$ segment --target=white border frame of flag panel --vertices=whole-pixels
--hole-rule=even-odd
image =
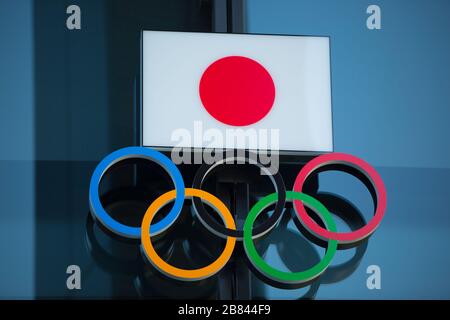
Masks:
[[[142,29],[140,33],[140,49],[139,86],[139,100],[136,121],[138,129],[136,131],[138,135],[137,140],[140,146],[145,147],[153,148],[159,151],[166,152],[170,152],[175,146],[147,146],[143,145],[143,123],[144,119],[143,114],[143,35],[145,31],[152,31],[174,33],[192,33],[205,34],[244,35],[249,36],[258,35],[280,37],[278,36],[297,37],[315,37],[328,38],[329,48],[330,82],[330,102],[332,146],[331,151],[320,151],[298,150],[279,150],[282,162],[286,162],[297,161],[296,157],[307,157],[307,158],[326,153],[334,152],[335,141],[334,140],[334,131],[333,98],[331,47],[331,37],[328,35],[311,35],[275,34],[253,33],[243,33],[211,32],[185,31],[146,29]],[[199,148],[189,147],[183,149],[190,149],[192,153],[201,152],[207,148]],[[229,149],[223,148],[217,150],[225,151]],[[271,151],[270,149],[266,149],[263,151]],[[248,150],[253,151],[257,152],[257,150]]]

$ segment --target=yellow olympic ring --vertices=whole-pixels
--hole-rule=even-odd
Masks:
[[[175,267],[162,260],[156,252],[151,242],[150,227],[152,221],[159,209],[176,197],[176,190],[172,190],[158,197],[148,208],[144,216],[141,227],[141,244],[148,259],[156,269],[168,276],[179,280],[190,281],[202,280],[215,274],[221,270],[226,264],[232,255],[236,242],[236,238],[232,237],[227,237],[225,248],[219,258],[209,265],[198,269],[187,270]],[[213,195],[205,191],[192,188],[185,188],[185,197],[198,197],[204,200],[220,214],[227,228],[236,230],[235,222],[230,212],[224,203],[219,199]]]

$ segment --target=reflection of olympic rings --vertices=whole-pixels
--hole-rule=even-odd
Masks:
[[[181,211],[184,200],[184,182],[180,172],[173,162],[163,154],[155,150],[149,148],[135,147],[127,147],[118,150],[110,154],[106,157],[98,164],[93,173],[90,181],[89,196],[91,212],[106,228],[115,233],[128,238],[139,238],[141,231],[139,227],[133,227],[127,226],[113,219],[104,209],[101,203],[98,190],[101,179],[107,170],[119,161],[130,158],[141,158],[155,161],[161,166],[168,171],[175,185],[177,192],[174,204],[167,216],[157,223],[152,226],[152,235],[160,234],[176,221]]]
[[[334,215],[340,218],[352,231],[360,228],[366,224],[365,220],[362,214],[354,205],[344,198],[331,193],[323,192],[315,193],[313,197],[320,202]],[[345,262],[337,265],[330,266],[320,277],[320,283],[325,284],[333,283],[341,281],[353,273],[359,265],[368,247],[368,238],[357,244],[353,257]],[[302,226],[298,219],[294,217],[293,221],[302,234],[311,242],[323,248],[327,247],[327,241],[324,241],[317,237]],[[338,244],[338,250],[354,248],[354,245],[350,246]],[[292,215],[297,215],[293,211]]]
[[[323,239],[333,239],[345,244],[349,244],[360,241],[370,236],[377,227],[383,218],[386,207],[386,193],[383,181],[376,171],[365,161],[351,155],[340,153],[331,153],[319,156],[313,159],[304,166],[298,175],[294,184],[294,191],[301,192],[305,181],[310,174],[315,170],[328,165],[339,164],[343,164],[361,171],[373,185],[377,196],[375,205],[376,207],[374,217],[363,227],[357,230],[345,233],[341,233],[327,230],[318,225],[314,221],[307,213],[304,207],[300,201],[294,201],[294,207],[297,212],[301,223],[309,230]]]
[[[114,152],[103,159],[94,171],[91,180],[89,197],[92,215],[104,226],[112,232],[128,238],[140,238],[144,254],[154,267],[162,273],[172,278],[187,281],[194,281],[211,277],[222,269],[231,257],[237,240],[243,240],[244,250],[254,269],[275,283],[296,285],[309,283],[321,275],[328,267],[337,249],[349,248],[366,239],[372,234],[382,220],[386,206],[386,193],[383,182],[377,172],[363,160],[350,155],[339,153],[332,153],[319,156],[310,161],[301,169],[294,183],[294,191],[286,192],[283,180],[280,174],[273,175],[261,164],[248,158],[230,157],[211,165],[202,166],[194,179],[194,187],[185,189],[182,177],[176,166],[166,156],[150,148],[128,147]],[[167,192],[155,200],[147,209],[140,228],[123,225],[112,218],[101,205],[99,194],[99,185],[102,177],[109,168],[119,161],[129,158],[142,158],[155,161],[168,171],[175,185],[175,189]],[[371,193],[375,204],[375,214],[369,223],[346,233],[338,233],[333,219],[326,207],[316,199],[302,192],[303,185],[314,170],[318,172],[337,167],[361,179]],[[226,239],[225,247],[217,260],[206,266],[198,269],[181,269],[166,263],[156,252],[151,241],[152,237],[168,229],[179,217],[186,196],[193,198],[193,206],[198,218],[209,231]],[[297,214],[296,218],[305,229],[321,241],[325,241],[326,251],[321,261],[309,269],[298,272],[285,272],[274,268],[264,261],[255,248],[253,240],[274,228],[280,221],[286,198],[293,202]],[[236,159],[259,166],[271,178],[276,187],[276,192],[261,199],[252,207],[245,220],[244,229],[240,231],[236,230],[235,220],[224,203],[212,194],[199,189],[208,174],[219,165]],[[256,219],[266,208],[276,202],[273,214],[263,223],[257,227],[253,228]],[[159,210],[174,199],[174,203],[169,214],[156,224],[151,224]],[[203,207],[203,201],[207,202],[220,216],[224,225],[216,222]],[[323,223],[319,224],[310,217],[306,211],[304,205],[313,210]]]
[[[246,163],[258,166],[272,181],[279,196],[277,199],[274,211],[270,217],[258,226],[254,228],[253,237],[255,239],[269,232],[272,228],[276,226],[280,219],[284,208],[286,195],[285,186],[281,174],[278,172],[272,176],[270,170],[255,160],[253,160],[251,156],[247,157],[239,157],[231,156],[216,162],[214,164],[210,165],[205,164],[199,168],[194,178],[193,184],[193,188],[197,189],[201,189],[203,183],[206,179],[208,175],[212,173],[219,165],[229,163],[236,161],[239,163]],[[203,223],[205,227],[213,233],[221,237],[225,237],[230,236],[235,237],[239,240],[242,240],[243,236],[243,230],[234,230],[228,229],[214,220],[205,209],[200,198],[193,198],[193,206],[198,216],[199,220]]]

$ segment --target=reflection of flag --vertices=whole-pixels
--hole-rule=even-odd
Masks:
[[[180,128],[192,129],[194,121],[201,121],[204,131],[213,128],[223,131],[228,128],[241,127],[259,129],[278,129],[280,134],[280,150],[320,151],[332,151],[330,71],[329,54],[329,39],[325,37],[310,37],[195,33],[152,31],[143,31],[143,87],[143,144],[147,146],[174,146],[170,138],[173,131]],[[204,147],[208,145],[205,141],[195,141],[187,147]]]

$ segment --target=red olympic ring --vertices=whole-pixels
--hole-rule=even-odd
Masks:
[[[307,213],[301,201],[294,201],[294,207],[301,223],[309,230],[321,238],[326,240],[330,239],[337,240],[342,243],[349,243],[359,241],[371,235],[379,225],[384,216],[387,200],[386,191],[385,186],[380,176],[373,167],[363,160],[352,155],[341,153],[330,153],[318,156],[307,163],[300,171],[294,183],[293,191],[301,193],[306,179],[316,170],[327,165],[340,164],[346,165],[354,168],[362,172],[371,182],[374,186],[377,198],[377,202],[375,212],[373,218],[363,227],[357,230],[350,232],[334,232],[326,230],[317,224]]]

